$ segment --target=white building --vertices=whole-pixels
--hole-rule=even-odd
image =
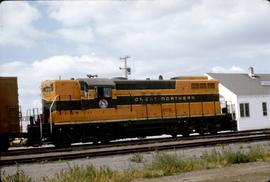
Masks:
[[[254,74],[253,68],[250,68],[250,74],[224,73],[207,73],[206,75],[211,79],[215,79],[219,80],[219,91],[220,95],[224,98],[227,103],[229,112],[233,114],[233,116],[237,121],[237,127],[238,131],[243,130],[259,129],[266,128],[270,128],[270,74]]]

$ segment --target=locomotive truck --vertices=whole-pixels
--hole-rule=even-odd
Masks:
[[[91,142],[96,143],[125,138],[142,137],[167,134],[175,137],[180,134],[184,136],[188,136],[192,133],[207,134],[215,134],[219,131],[235,129],[235,123],[225,109],[221,109],[221,105],[219,99],[218,84],[218,80],[208,80],[208,78],[203,76],[185,76],[181,77],[176,77],[169,80],[129,80],[121,78],[106,79],[104,78],[88,78],[65,80],[48,80],[41,83],[42,113],[37,119],[31,118],[30,123],[27,127],[27,131],[28,145],[39,145],[45,143],[52,143],[57,147],[65,147],[77,142]],[[12,124],[11,120],[8,118],[1,118],[1,125],[7,125]],[[15,128],[13,133],[17,133],[17,128]]]

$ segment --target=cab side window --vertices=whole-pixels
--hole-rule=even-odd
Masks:
[[[98,98],[108,98],[112,97],[112,89],[111,88],[97,87],[96,89],[96,93]]]
[[[112,97],[112,89],[110,88],[104,88],[103,92],[103,96],[106,98]]]

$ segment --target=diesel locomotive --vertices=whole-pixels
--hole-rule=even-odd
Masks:
[[[208,78],[203,76],[187,76],[173,78],[169,80],[129,80],[121,78],[110,79],[98,78],[91,78],[64,80],[50,80],[42,82],[41,87],[42,109],[42,114],[36,119],[32,118],[28,129],[27,136],[29,145],[37,145],[48,142],[53,144],[57,147],[64,147],[76,142],[91,142],[96,143],[125,138],[142,137],[166,134],[176,137],[179,134],[187,136],[192,133],[209,134],[214,134],[219,131],[228,130],[233,130],[235,126],[231,116],[221,109],[221,105],[219,99],[218,84],[218,80],[208,80]]]

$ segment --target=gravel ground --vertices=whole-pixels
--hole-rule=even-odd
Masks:
[[[39,182],[42,177],[46,176],[50,178],[60,171],[68,169],[68,165],[73,166],[80,166],[84,167],[90,164],[94,165],[96,167],[102,167],[106,166],[114,170],[121,170],[131,168],[140,168],[144,163],[139,163],[131,162],[131,158],[134,154],[129,154],[127,155],[119,155],[102,157],[92,158],[86,158],[67,161],[62,161],[48,162],[29,164],[23,164],[18,166],[14,165],[1,167],[1,174],[5,173],[6,174],[14,174],[18,168],[34,179]],[[241,147],[243,149],[247,149],[252,146],[256,146],[269,147],[270,145],[270,141],[260,141],[262,142],[243,143],[239,144],[221,145],[213,147],[203,147],[187,149],[181,149],[166,151],[166,153],[170,153],[180,155],[184,157],[199,156],[204,152],[210,152],[214,149],[217,150],[221,150],[225,148],[238,149]],[[152,161],[155,152],[148,152],[146,153],[142,153],[144,162],[148,162]],[[201,172],[207,176],[209,170]],[[215,174],[222,174],[223,169],[218,169],[222,171]],[[266,163],[269,169],[270,169],[270,163]],[[237,170],[239,168],[236,166]],[[268,173],[270,174],[269,170]]]

